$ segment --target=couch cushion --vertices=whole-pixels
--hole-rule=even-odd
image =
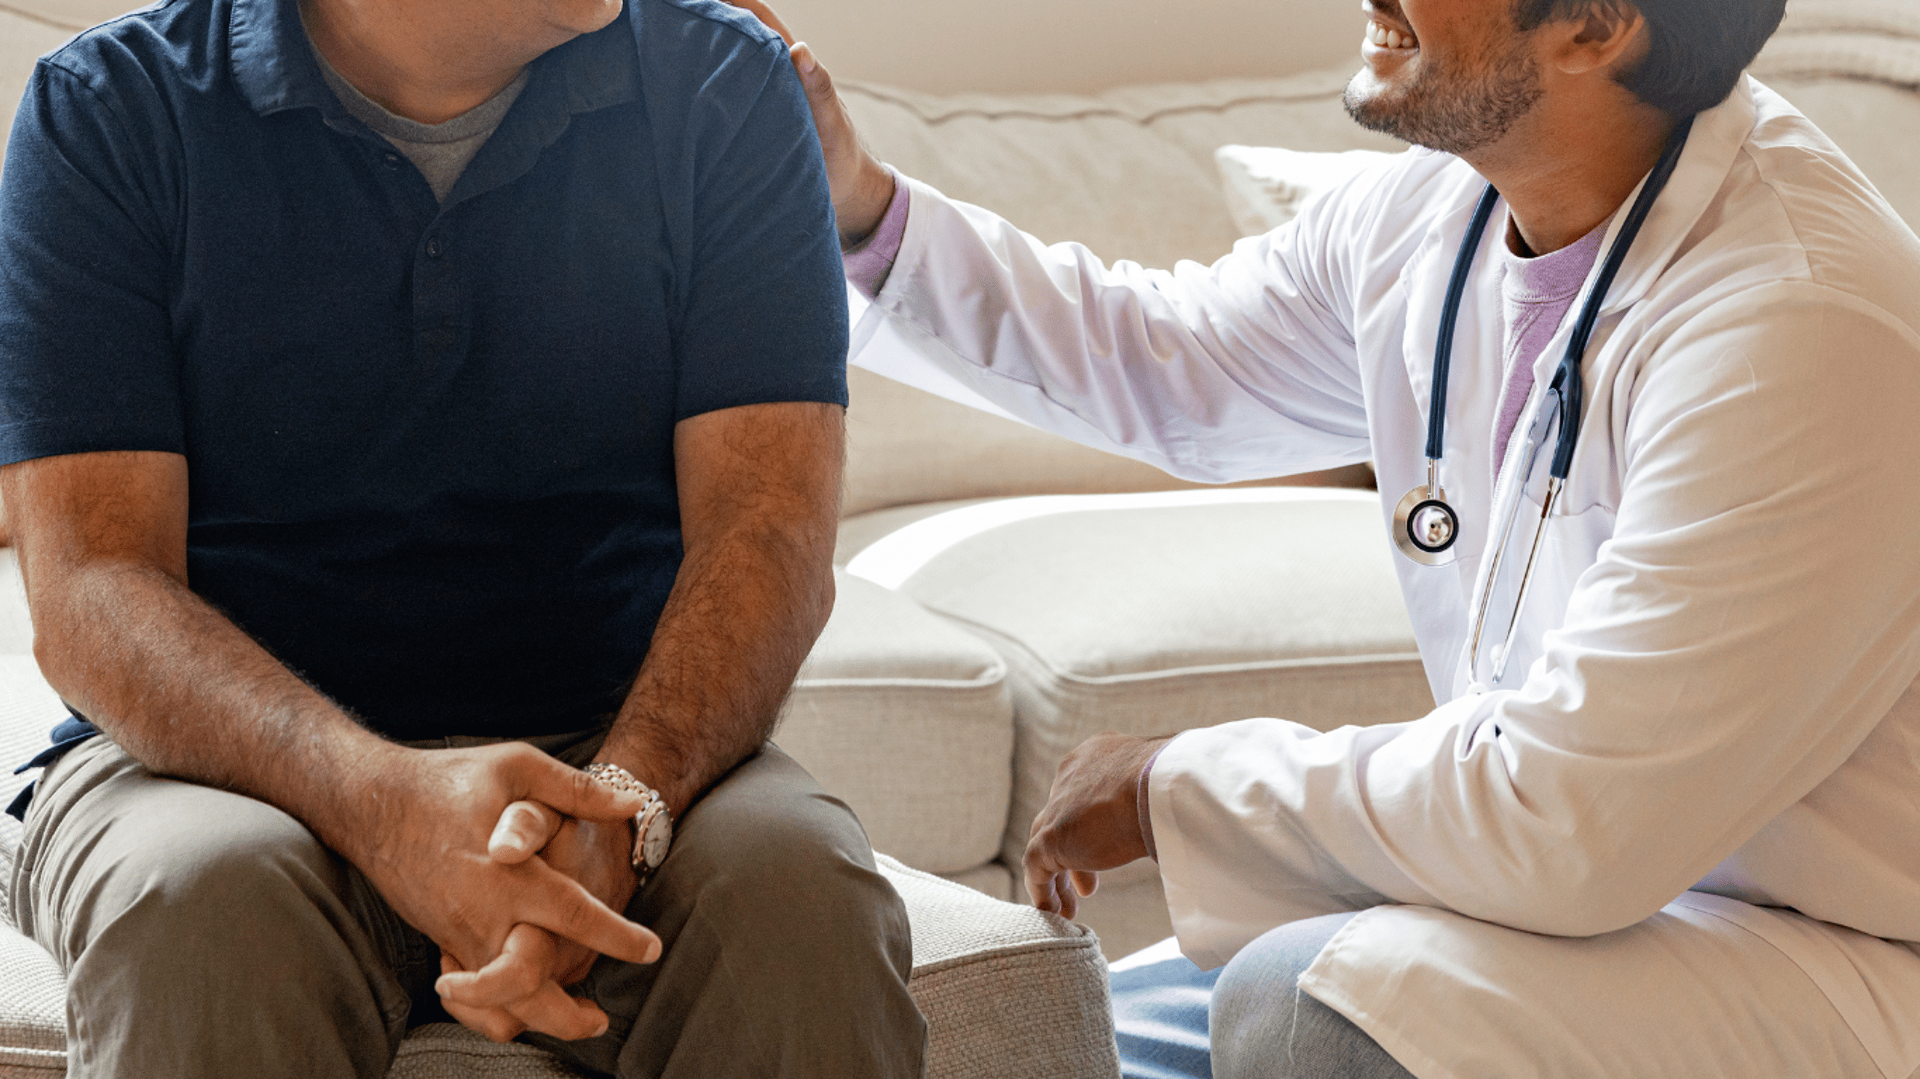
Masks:
[[[955,403],[855,366],[849,369],[848,447],[843,513],[851,518],[887,508],[972,498],[1068,493],[1104,493],[1196,488],[1201,485],[1178,479],[1146,463],[1091,448],[1006,418]],[[1367,486],[1372,475],[1364,464],[1285,479],[1291,485]]]
[[[882,855],[878,863],[900,892],[913,927],[913,974],[909,986],[928,1023],[927,1079],[1029,1079],[1033,1077],[1115,1077],[1119,1072],[1105,962],[1095,935],[1083,927],[1029,907],[990,900],[968,888],[909,869]]]
[[[994,858],[1006,820],[1014,725],[1004,662],[992,648],[899,595],[865,580],[837,574],[837,596],[832,616],[801,671],[774,739],[860,817],[874,845],[923,870],[949,874],[974,869]]]
[[[848,562],[848,573],[890,586],[983,635],[1006,657],[1017,720],[1012,807],[1002,851],[1008,865],[1018,865],[1031,819],[1045,801],[1058,760],[1086,737],[1105,730],[1151,735],[1259,715],[1278,715],[1320,728],[1416,718],[1433,705],[1392,568],[1377,495],[1362,492],[1266,488],[1153,494],[1015,499],[969,506],[922,519],[872,544]]]
[[[51,956],[4,924],[0,924],[0,1077],[11,1079],[65,1074],[64,982]]]
[[[1228,144],[1216,150],[1215,159],[1226,195],[1227,207],[1239,230],[1247,236],[1262,235],[1291,221],[1312,201],[1372,166],[1394,157],[1377,151],[1355,150],[1329,153]]]

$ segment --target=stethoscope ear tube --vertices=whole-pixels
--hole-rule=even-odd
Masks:
[[[1450,368],[1457,322],[1474,261],[1492,216],[1500,200],[1500,194],[1490,183],[1482,196],[1471,219],[1467,237],[1457,254],[1446,295],[1436,342],[1428,420],[1428,435],[1424,454],[1430,463],[1439,461],[1443,455],[1445,416]]]
[[[1580,368],[1609,292],[1647,218],[1672,175],[1693,127],[1694,117],[1689,117],[1677,126],[1634,203],[1580,313],[1566,351],[1550,386],[1561,395],[1562,421],[1560,436],[1550,465],[1549,476],[1562,481],[1568,478],[1584,411],[1584,386]]]

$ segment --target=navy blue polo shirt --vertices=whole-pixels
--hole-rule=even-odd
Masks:
[[[345,110],[324,84],[291,0],[165,0],[81,36],[39,63],[17,117],[0,186],[0,463],[86,451],[143,450],[184,454],[190,471],[189,586],[373,729],[398,738],[529,734],[582,727],[615,710],[641,664],[682,555],[671,435],[678,421],[713,410],[776,401],[844,402],[847,320],[838,248],[817,137],[783,44],[749,16],[710,0],[631,0],[616,23],[541,56],[509,113],[441,204],[414,167]]]

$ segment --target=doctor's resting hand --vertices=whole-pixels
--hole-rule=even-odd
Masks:
[[[1171,736],[1144,739],[1109,732],[1090,738],[1067,755],[1058,768],[1047,802],[1033,822],[1024,858],[1026,885],[1036,907],[1073,919],[1080,898],[1092,895],[1097,887],[1097,873],[1154,855],[1148,829],[1142,818],[1141,781],[1143,772]]]
[[[861,144],[850,115],[837,95],[831,77],[804,42],[799,42],[769,6],[757,0],[726,0],[748,11],[785,40],[806,94],[822,146],[834,209],[843,251],[857,246],[875,230],[892,200],[895,191],[892,174]]]

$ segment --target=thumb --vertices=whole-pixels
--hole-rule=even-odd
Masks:
[[[509,804],[504,810],[489,840],[488,851],[493,861],[508,864],[520,862],[542,850],[562,826],[564,818],[549,807],[531,800],[521,800]]]

